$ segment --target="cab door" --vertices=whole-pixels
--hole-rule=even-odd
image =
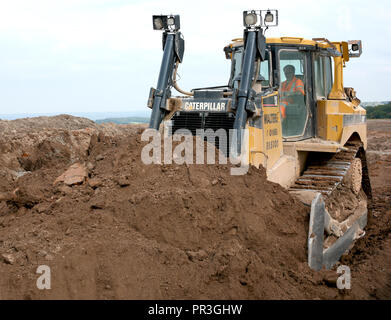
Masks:
[[[280,103],[280,107],[282,118],[282,134],[285,141],[295,141],[309,138],[314,136],[313,113],[313,107],[314,101],[312,91],[312,74],[311,56],[309,50],[304,50],[295,46],[290,47],[282,46],[276,50],[277,59],[278,80]]]

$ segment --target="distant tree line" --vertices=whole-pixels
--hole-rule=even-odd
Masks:
[[[382,105],[371,107],[366,107],[367,114],[367,118],[370,119],[391,119],[391,102],[388,103],[383,105]]]

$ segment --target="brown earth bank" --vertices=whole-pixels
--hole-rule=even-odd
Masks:
[[[352,290],[338,290],[336,286],[337,270],[316,272],[308,268],[306,244],[308,229],[309,209],[278,185],[267,181],[264,169],[251,168],[245,176],[231,176],[229,165],[146,165],[141,160],[143,126],[106,124],[98,125],[86,119],[63,115],[55,117],[44,117],[0,122],[0,299],[376,299],[391,299],[391,240],[390,236],[391,196],[391,121],[369,121],[369,153],[368,154],[373,191],[373,220],[364,238],[360,239],[351,253],[341,261],[352,269]],[[36,285],[39,265],[48,265],[51,270],[51,290],[39,290]]]

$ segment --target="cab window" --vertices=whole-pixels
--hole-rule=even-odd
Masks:
[[[279,52],[279,61],[280,83],[279,87],[280,101],[280,107],[282,122],[282,133],[285,138],[302,136],[304,133],[308,116],[308,110],[306,104],[306,94],[305,59],[304,53],[294,49],[281,49]]]
[[[325,91],[324,68],[323,64],[324,60],[322,56],[318,55],[315,55],[313,69],[314,67],[314,79],[315,87],[316,99],[319,100],[324,99],[326,98]]]
[[[232,85],[234,88],[238,88],[239,84],[238,85],[241,75],[242,64],[243,56],[243,47],[236,49],[233,54],[232,69],[233,67]],[[261,62],[259,74],[257,76],[257,80],[262,86],[262,88],[270,87],[270,70],[269,65],[270,55],[269,51],[266,51],[266,59]]]
[[[325,81],[326,99],[331,91],[333,83],[333,72],[332,74],[333,68],[331,58],[332,57],[325,56],[324,59],[324,65]]]
[[[314,56],[314,78],[316,98],[317,100],[326,99],[332,88],[333,79],[332,76],[332,67],[331,58],[328,56],[323,56],[319,54]]]

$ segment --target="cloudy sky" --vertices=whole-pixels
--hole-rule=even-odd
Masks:
[[[187,1],[173,0],[158,1],[116,0],[0,0],[0,114],[66,112],[147,111],[146,102],[150,87],[156,85],[162,54],[160,32],[152,30],[152,14],[180,14],[182,31],[186,41],[185,57],[179,71],[181,77],[180,86],[186,90],[196,87],[227,84],[230,66],[224,55],[223,48],[231,39],[242,36],[242,11],[250,9],[268,9],[259,6],[268,2],[227,0],[222,3],[208,0]],[[374,101],[391,100],[391,42],[391,1],[376,1],[372,4],[366,0],[344,1],[312,1],[300,0],[278,1],[269,1],[271,9],[279,9],[279,27],[267,31],[267,36],[326,37],[333,41],[359,39],[363,40],[363,54],[361,58],[349,61],[345,70],[345,86],[354,86],[361,101]]]

